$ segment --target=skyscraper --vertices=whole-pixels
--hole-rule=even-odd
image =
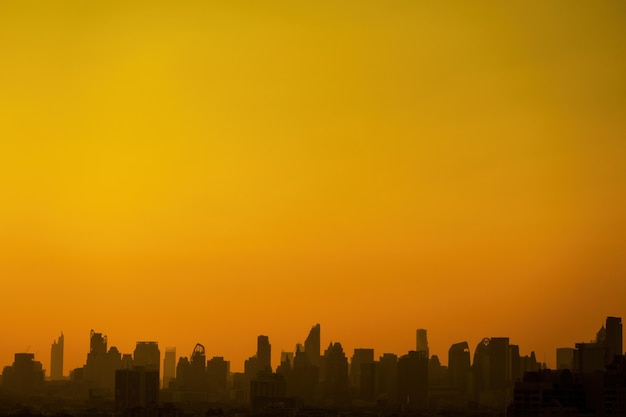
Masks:
[[[622,340],[622,323],[620,317],[606,317],[606,337],[605,341],[606,349],[606,362],[607,364],[613,361],[616,356],[621,356],[623,352]]]
[[[97,333],[93,330],[91,330],[90,335],[90,353],[98,355],[102,355],[106,354],[107,350],[107,345],[108,339],[106,335],[102,335],[102,333]]]
[[[557,362],[557,370],[562,370],[566,369],[573,370],[574,368],[574,354],[575,348],[557,348],[556,352]]]
[[[312,327],[305,341],[304,349],[312,365],[321,368],[321,343],[320,339],[321,331],[320,324],[316,324],[316,325]]]
[[[170,381],[176,377],[176,348],[171,348],[166,348],[163,364],[163,388],[169,388]]]
[[[354,353],[351,360],[350,372],[350,376],[351,384],[354,388],[360,389],[362,365],[366,364],[370,364],[374,362],[374,349],[358,348],[354,349]]]
[[[326,400],[335,405],[344,405],[350,402],[348,363],[347,358],[340,343],[330,343],[330,344],[324,355],[325,378],[324,385],[324,396]]]
[[[63,379],[63,372],[64,340],[64,336],[62,332],[58,339],[54,341],[51,347],[50,376],[51,380],[59,380]]]
[[[428,403],[428,358],[425,350],[417,352],[413,350],[399,358],[397,367],[398,373],[398,387],[399,401],[401,406],[411,409],[426,408]]]
[[[470,354],[468,342],[462,342],[451,345],[448,354],[448,372],[450,385],[457,389],[462,394],[466,394],[468,390],[469,377],[470,371]]]
[[[257,361],[258,371],[268,372],[272,372],[271,361],[271,345],[268,336],[260,335],[257,340]]]
[[[380,357],[377,378],[378,382],[377,385],[379,394],[390,404],[397,404],[399,398],[398,393],[398,358],[396,354],[386,353]]]
[[[145,369],[149,370],[153,370],[160,371],[160,352],[157,342],[137,342],[133,357],[133,362],[135,366],[145,367]]]
[[[427,337],[427,330],[425,329],[417,329],[416,334],[416,351],[419,352],[425,352],[426,359],[427,358],[429,358],[429,351]]]

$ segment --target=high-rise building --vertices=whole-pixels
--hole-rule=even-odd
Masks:
[[[315,393],[319,380],[319,369],[312,364],[306,352],[297,347],[293,362],[293,367],[292,377],[293,385],[292,390],[293,396],[301,400],[305,404],[311,404],[313,401]]]
[[[429,355],[429,351],[427,337],[427,330],[425,329],[417,329],[416,334],[416,351],[419,352],[426,352],[426,356],[428,359]]]
[[[102,355],[106,354],[107,350],[107,336],[101,333],[97,333],[91,330],[90,335],[90,353],[96,354],[98,355]]]
[[[332,404],[337,405],[344,405],[350,403],[348,364],[347,358],[340,343],[330,343],[330,344],[324,355],[324,373],[325,377],[324,384],[324,395],[326,400]]]
[[[377,390],[379,397],[387,401],[388,404],[397,404],[398,400],[398,359],[397,355],[390,353],[385,353],[379,359],[379,363],[377,375]]]
[[[134,365],[139,367],[143,367],[148,370],[156,370],[158,373],[160,370],[160,351],[158,347],[158,343],[150,341],[151,342],[137,342],[136,345],[133,356],[133,361]]]
[[[171,380],[175,379],[176,375],[176,348],[171,347],[166,349],[163,362],[163,388],[169,388],[169,384]]]
[[[606,338],[605,342],[606,346],[606,362],[607,364],[613,361],[616,356],[620,356],[623,354],[622,337],[622,322],[620,317],[606,317]]]
[[[449,383],[458,390],[460,394],[465,394],[468,392],[470,368],[470,354],[468,342],[462,342],[451,345],[448,354],[448,367]]]
[[[596,371],[603,371],[606,366],[606,348],[604,343],[595,343],[576,343],[574,353],[574,370],[578,373],[583,374],[592,373]]]
[[[410,351],[407,355],[400,357],[398,361],[398,385],[399,401],[401,406],[411,409],[422,409],[427,407],[428,403],[428,356],[424,350],[418,352],[414,351]]]
[[[304,349],[312,365],[316,366],[321,372],[321,338],[320,340],[321,333],[321,329],[320,324],[316,324],[316,325],[312,327],[305,341],[304,345]]]
[[[34,354],[30,353],[15,353],[13,365],[4,367],[2,374],[2,385],[5,390],[23,394],[32,394],[42,391],[44,384],[44,372],[41,363],[34,360]]]
[[[507,382],[511,381],[510,366],[509,354],[510,354],[508,337],[494,337],[490,339],[489,366],[489,378],[491,389],[496,390],[503,389],[507,386]]]
[[[62,380],[63,378],[64,340],[64,336],[62,332],[58,339],[54,341],[51,347],[50,376],[50,380]]]
[[[259,372],[272,372],[271,359],[271,345],[268,336],[260,335],[257,340],[257,364]]]
[[[158,403],[159,391],[159,374],[158,370],[152,369],[147,369],[144,367],[135,367],[132,369],[119,369],[115,371],[115,406],[117,411],[121,412],[132,409],[143,408],[154,406]]]
[[[351,386],[356,388],[358,393],[360,388],[361,378],[362,365],[366,364],[370,364],[374,362],[374,349],[364,348],[358,348],[354,349],[354,353],[351,359],[350,370],[350,376]]]
[[[557,348],[556,352],[557,362],[557,370],[563,370],[567,369],[571,371],[574,369],[574,348]]]
[[[209,396],[209,400],[219,402],[228,400],[228,386],[227,379],[230,372],[230,361],[225,361],[223,357],[214,357],[208,361],[206,366],[208,383]]]
[[[120,369],[122,365],[122,358],[121,354],[115,347],[111,347],[107,353],[107,336],[95,332],[91,329],[90,336],[90,351],[87,356],[87,360],[83,370],[83,378],[90,384],[93,389],[99,390],[103,390],[108,393],[113,393],[115,382],[115,370]]]

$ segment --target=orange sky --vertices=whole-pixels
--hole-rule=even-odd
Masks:
[[[350,356],[354,347],[374,347],[376,351],[402,354],[415,346],[415,328],[428,328],[431,350],[446,362],[449,345],[467,339],[473,348],[484,336],[509,336],[525,355],[534,349],[539,359],[554,364],[554,348],[591,339],[607,315],[626,316],[626,4],[621,1],[458,2],[425,6],[413,1],[350,1],[260,2],[230,1],[69,2],[6,1],[0,3],[0,281],[1,307],[0,366],[11,364],[13,353],[29,350],[49,369],[50,344],[62,330],[66,336],[65,373],[85,363],[90,328],[109,335],[109,342],[128,354],[137,340],[155,340],[188,356],[196,342],[205,344],[208,356],[224,355],[236,372],[255,351],[257,334],[269,334],[276,366],[281,349],[292,350],[316,322],[322,323],[322,344],[340,340]]]

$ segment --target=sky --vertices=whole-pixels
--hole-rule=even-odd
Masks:
[[[257,334],[269,335],[275,367],[281,350],[292,351],[316,322],[322,325],[322,349],[331,341],[341,342],[349,357],[358,346],[402,355],[415,347],[415,329],[428,328],[430,351],[446,363],[449,345],[467,340],[472,351],[483,337],[509,336],[525,355],[535,350],[538,360],[555,365],[555,349],[591,340],[607,315],[626,317],[626,5],[623,1],[455,1],[428,3],[409,1],[159,1],[2,1],[0,12],[0,366],[11,365],[14,352],[32,352],[49,370],[50,344],[63,331],[65,335],[65,374],[85,363],[91,329],[108,335],[109,345],[131,354],[136,341],[154,340],[186,357],[197,341],[205,345],[208,357],[225,356],[234,372],[243,369],[243,360],[255,353]]]

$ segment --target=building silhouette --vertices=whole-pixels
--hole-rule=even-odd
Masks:
[[[503,337],[497,337],[493,338],[484,338],[478,345],[475,351],[473,364],[471,370],[471,400],[476,403],[482,406],[495,407],[503,409],[510,400],[513,394],[513,383],[511,375],[512,364],[511,357],[512,352],[516,352],[515,348],[511,349],[509,343],[509,338]],[[520,369],[525,369],[530,366],[527,359],[520,358]]]
[[[377,373],[377,398],[382,404],[390,406],[397,404],[399,399],[398,388],[398,359],[397,355],[390,353],[384,353],[379,359]]]
[[[557,362],[557,370],[566,370],[564,369],[573,370],[574,368],[574,348],[557,348],[556,352]]]
[[[620,317],[606,317],[606,336],[605,340],[606,352],[606,365],[612,362],[616,357],[620,357],[623,353],[623,349],[622,345],[623,341],[622,337],[622,322]]]
[[[160,383],[158,370],[148,368],[141,366],[136,366],[128,369],[118,369],[115,373],[115,409],[119,412],[140,408],[156,407],[159,400],[159,387]]]
[[[354,391],[359,392],[361,387],[361,382],[362,366],[368,364],[374,363],[374,349],[364,348],[356,348],[351,359],[350,366],[350,380],[351,386],[356,390]]]
[[[316,367],[321,371],[322,366],[321,353],[321,327],[319,323],[312,327],[305,341],[304,346],[304,351],[307,355],[312,365]]]
[[[404,409],[423,409],[427,407],[428,403],[428,379],[429,361],[426,350],[420,351],[411,351],[407,354],[400,357],[398,361],[398,382],[399,404]]]
[[[4,367],[2,374],[2,387],[10,392],[23,395],[39,393],[43,390],[44,382],[44,371],[41,362],[35,361],[33,353],[15,353],[13,365]]]
[[[90,396],[97,397],[109,397],[113,395],[115,383],[115,371],[123,367],[122,355],[116,347],[111,347],[107,352],[108,339],[106,335],[91,330],[90,335],[90,350],[87,356],[87,360],[81,371],[74,370],[72,380],[83,383],[88,391]]]
[[[176,369],[176,376],[175,380],[171,381],[169,388],[174,391],[173,395],[174,401],[187,402],[202,402],[208,400],[209,382],[206,370],[206,357],[204,344],[196,343],[189,360],[187,357],[180,357]]]
[[[271,359],[271,345],[269,342],[269,337],[264,335],[259,335],[257,339],[257,351],[256,355],[257,359],[257,372],[272,372]]]
[[[460,395],[467,395],[468,391],[470,374],[470,354],[468,342],[460,342],[452,345],[448,352],[448,378],[449,384],[457,390]]]
[[[133,361],[135,366],[139,367],[143,367],[147,370],[155,370],[160,373],[160,352],[157,342],[149,341],[151,342],[144,341],[140,342],[137,342],[133,355]]]
[[[63,371],[64,349],[64,336],[62,332],[57,340],[53,341],[51,348],[50,373],[50,380],[63,380]]]
[[[176,348],[170,347],[171,348],[166,348],[164,356],[163,365],[163,388],[168,388],[171,380],[175,379],[176,375]]]
[[[429,357],[429,350],[427,336],[427,330],[425,329],[417,329],[416,334],[416,351],[419,352],[426,352],[426,357]]]
[[[345,405],[349,404],[351,400],[350,395],[349,384],[348,361],[346,356],[340,343],[331,343],[324,354],[324,398],[327,403],[335,405]]]
[[[319,368],[313,364],[306,350],[302,351],[297,345],[292,367],[291,378],[293,387],[290,391],[290,394],[297,398],[305,404],[311,405],[314,401],[319,383]]]
[[[230,361],[225,361],[223,357],[214,357],[208,361],[206,367],[208,383],[208,389],[209,401],[214,402],[223,402],[228,400],[228,376],[230,373]]]
[[[250,381],[250,405],[253,411],[262,409],[277,403],[284,403],[286,400],[286,384],[282,375],[261,371]]]

